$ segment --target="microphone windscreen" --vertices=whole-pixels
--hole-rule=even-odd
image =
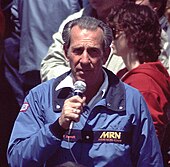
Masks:
[[[82,81],[76,81],[74,84],[74,92],[84,93],[86,89],[86,83]]]

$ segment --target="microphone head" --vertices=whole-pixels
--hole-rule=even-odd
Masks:
[[[77,92],[84,93],[86,89],[86,83],[82,81],[76,81],[74,84],[74,92]]]

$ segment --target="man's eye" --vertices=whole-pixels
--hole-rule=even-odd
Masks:
[[[77,55],[81,55],[83,53],[83,49],[79,48],[77,48],[73,50],[73,53]]]
[[[101,53],[99,49],[95,48],[90,48],[92,49],[88,49],[89,56],[90,54],[92,57],[96,57],[100,55]]]

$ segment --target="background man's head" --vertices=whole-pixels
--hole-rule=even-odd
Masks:
[[[134,2],[136,0],[89,0],[89,2],[93,9],[95,9],[97,13],[97,18],[101,19],[102,21],[106,21],[105,20],[107,16],[110,12],[111,8],[116,7],[122,5],[122,4],[127,2],[132,1]]]
[[[149,6],[150,7],[155,11],[156,11],[159,18],[163,16],[165,14],[166,8],[167,0],[136,0],[136,2],[135,0],[136,4],[140,4]]]

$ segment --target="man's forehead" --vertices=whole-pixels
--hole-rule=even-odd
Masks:
[[[103,43],[103,30],[101,28],[97,28],[97,30],[95,30],[81,29],[80,27],[76,26],[72,28],[71,35],[70,39],[71,45],[81,46],[82,45],[86,45],[86,44],[91,46],[100,45]]]
[[[99,27],[94,28],[96,29],[85,28],[78,26],[80,25],[76,25],[72,27],[71,32],[72,35],[89,34],[98,34],[99,36],[99,34],[103,35],[103,30]]]

